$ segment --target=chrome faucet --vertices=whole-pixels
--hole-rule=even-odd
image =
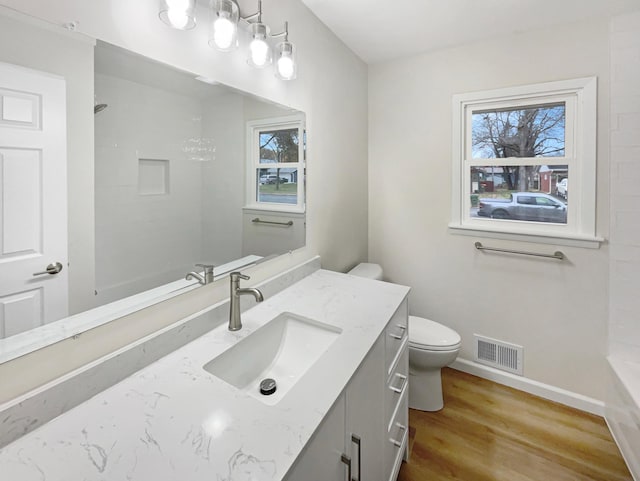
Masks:
[[[252,294],[257,302],[262,302],[264,298],[261,292],[255,288],[239,288],[240,279],[249,280],[249,276],[244,275],[239,272],[231,272],[230,277],[231,288],[230,295],[230,305],[229,324],[228,329],[231,331],[236,331],[242,328],[240,313],[240,296],[246,294]]]
[[[185,277],[186,280],[190,280],[194,278],[197,279],[200,284],[205,285],[210,283],[214,281],[214,266],[212,265],[199,264],[195,264],[196,267],[202,267],[204,270],[204,276],[196,272],[189,272]]]

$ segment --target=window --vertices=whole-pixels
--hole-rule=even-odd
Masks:
[[[247,122],[248,149],[247,164],[247,208],[294,212],[304,212],[305,162],[305,136],[303,119],[298,116]]]
[[[453,232],[511,239],[596,247],[601,239],[595,238],[596,122],[596,78],[587,78],[457,95],[453,99],[453,188],[451,228]],[[569,176],[571,180],[571,196],[568,192]]]

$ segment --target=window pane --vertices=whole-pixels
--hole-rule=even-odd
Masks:
[[[522,165],[520,166],[497,166],[471,167],[471,204],[470,217],[475,218],[484,218],[566,224],[568,203],[568,167],[564,165]]]
[[[298,203],[297,189],[298,185],[298,169],[292,168],[274,168],[264,169],[258,169],[257,175],[258,183],[256,190],[257,194],[257,202],[264,203],[292,204],[295,205]]]
[[[545,157],[561,157],[565,155],[565,103],[561,104],[550,104],[533,107],[504,110],[480,111],[474,111],[472,115],[472,158]]]
[[[259,135],[260,157],[260,163],[282,163],[299,162],[298,156],[299,152],[298,147],[299,143],[297,127],[291,129],[260,131]]]

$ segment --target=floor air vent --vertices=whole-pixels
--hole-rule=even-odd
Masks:
[[[480,363],[499,369],[513,373],[523,375],[523,347],[518,345],[508,343],[485,337],[474,334],[475,346],[475,360]]]

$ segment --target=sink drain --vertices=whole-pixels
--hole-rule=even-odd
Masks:
[[[277,387],[276,382],[274,379],[270,378],[265,378],[267,379],[262,380],[260,384],[260,393],[263,395],[270,395],[276,392]]]

